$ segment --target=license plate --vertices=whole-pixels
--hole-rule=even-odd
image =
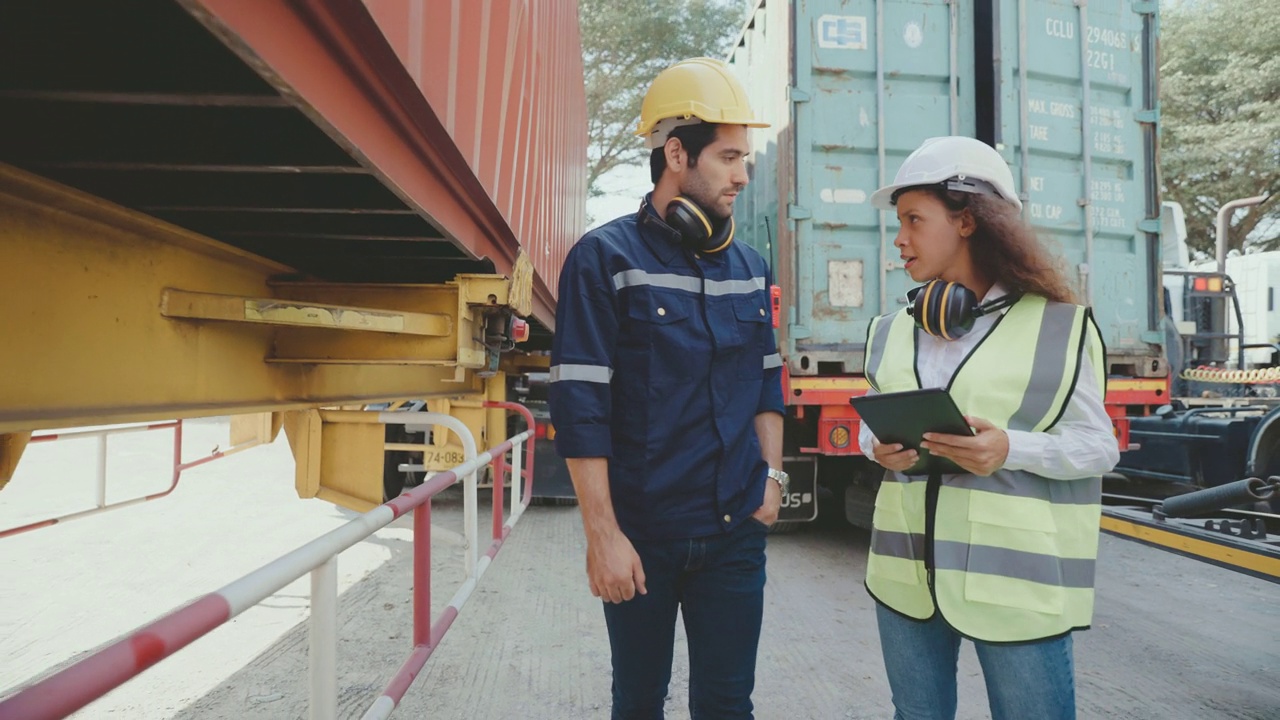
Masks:
[[[790,476],[789,491],[783,498],[778,520],[807,522],[816,519],[818,510],[816,487],[816,459],[812,457],[784,457],[783,468]]]

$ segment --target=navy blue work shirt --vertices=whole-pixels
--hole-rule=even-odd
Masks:
[[[660,219],[647,200],[639,213],[619,218],[586,234],[568,253],[560,278],[552,355],[550,405],[557,451],[564,458],[607,458],[613,507],[622,532],[635,539],[664,539],[707,536],[731,530],[762,505],[767,469],[753,421],[757,413],[784,412],[781,390],[781,360],[772,326],[768,289],[772,279],[763,258],[751,248],[735,241],[721,252],[697,255],[681,246],[678,233]]]

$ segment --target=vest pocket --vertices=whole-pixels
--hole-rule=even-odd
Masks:
[[[1052,615],[1063,615],[1066,599],[1056,527],[1050,507],[1045,501],[1031,498],[1018,498],[972,490],[969,499],[969,543],[964,571],[965,599]]]
[[[911,585],[921,585],[922,557],[917,551],[917,543],[923,540],[923,534],[911,534],[902,503],[903,484],[885,480],[876,496],[870,552],[868,557],[867,572],[869,578],[878,578]]]

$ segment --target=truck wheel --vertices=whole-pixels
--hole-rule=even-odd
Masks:
[[[383,478],[384,490],[383,501],[387,502],[397,497],[404,491],[404,474],[398,470],[399,458],[395,456],[399,453],[391,452],[385,452]]]
[[[385,451],[384,456],[383,481],[384,489],[383,501],[386,502],[399,496],[404,490],[406,486],[412,487],[422,482],[422,473],[403,472],[399,470],[399,464],[413,462],[414,454],[402,451]],[[422,442],[418,433],[411,435],[405,430],[404,426],[388,424],[386,428],[386,442],[408,443],[413,442]]]

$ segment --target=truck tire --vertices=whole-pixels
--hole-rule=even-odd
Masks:
[[[413,462],[414,453],[400,451],[385,451],[384,456],[383,481],[384,488],[383,501],[386,502],[399,496],[406,487],[414,487],[423,481],[423,473],[399,471],[399,464]],[[386,426],[386,442],[406,443],[413,442],[422,442],[421,433],[410,434],[403,425],[390,424]]]

